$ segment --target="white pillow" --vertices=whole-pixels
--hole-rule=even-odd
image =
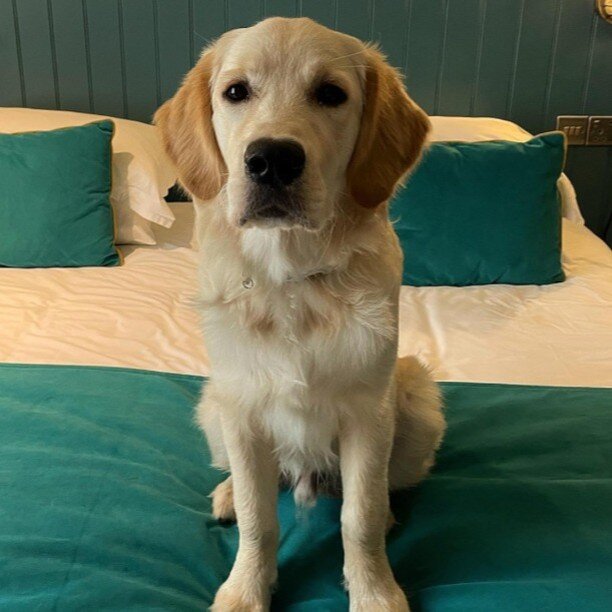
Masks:
[[[533,135],[514,123],[509,121],[495,118],[475,117],[431,116],[432,130],[430,141],[463,141],[472,142],[492,140],[503,140],[521,142],[531,139]],[[557,184],[562,200],[562,213],[565,218],[580,225],[584,225],[584,219],[580,211],[574,188],[568,177],[563,173],[559,179]]]
[[[165,152],[156,127],[151,125],[129,120],[110,117],[116,125],[113,140],[113,181],[111,193],[111,203],[115,213],[117,244],[156,244],[151,222],[167,227],[172,226],[174,215],[163,198],[177,179],[176,170]],[[17,108],[0,108],[0,132],[9,133],[29,131],[42,131],[85,124],[99,120],[102,116],[75,112]]]
[[[153,223],[149,221],[125,206],[118,206],[114,201],[111,194],[111,201],[113,206],[115,226],[116,244],[129,245],[156,245],[157,241]]]

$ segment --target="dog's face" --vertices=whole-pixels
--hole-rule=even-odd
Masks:
[[[228,171],[227,192],[229,220],[241,226],[289,226],[296,224],[318,228],[328,219],[344,185],[344,176],[358,135],[362,101],[362,90],[357,66],[362,48],[356,40],[334,34],[309,22],[269,20],[233,35],[221,45],[226,49],[217,55],[217,72],[212,85],[213,125],[219,147]]]
[[[269,227],[321,229],[349,204],[373,207],[388,199],[399,179],[417,159],[429,126],[425,114],[407,97],[397,73],[384,62],[383,55],[352,37],[337,33],[306,19],[272,18],[247,29],[228,32],[204,53],[174,98],[165,104],[156,115],[168,152],[177,165],[182,183],[199,199],[212,199],[224,187],[227,221],[240,228]]]

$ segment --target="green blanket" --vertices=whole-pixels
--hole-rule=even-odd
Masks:
[[[12,612],[44,610],[204,610],[228,572],[238,543],[236,526],[220,526],[211,516],[209,493],[223,476],[209,467],[206,446],[191,417],[203,380],[196,377],[107,368],[0,365],[0,609]],[[397,578],[406,587],[415,610],[478,612],[549,610],[610,611],[612,604],[612,390],[445,383],[449,430],[434,474],[413,492],[395,495],[391,502],[400,524],[391,531],[387,546]],[[318,611],[347,610],[348,602],[341,585],[342,552],[339,531],[339,501],[322,498],[307,515],[296,515],[290,493],[280,497],[281,541],[279,555],[279,586],[273,598],[273,610]]]

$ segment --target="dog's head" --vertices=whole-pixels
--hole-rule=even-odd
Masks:
[[[430,125],[424,112],[408,97],[398,73],[386,63],[383,54],[354,38],[328,29],[308,19],[271,18],[247,29],[230,31],[205,50],[175,96],[161,107],[155,116],[168,151],[177,166],[182,184],[198,199],[211,200],[225,187],[227,221],[239,227],[302,227],[317,230],[333,219],[343,206],[358,205],[372,209],[389,198],[399,181],[417,160]]]

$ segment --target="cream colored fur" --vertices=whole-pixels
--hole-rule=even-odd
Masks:
[[[277,524],[276,501],[280,478],[293,485],[297,502],[311,505],[316,497],[315,474],[340,480],[344,499],[341,518],[345,557],[344,570],[352,611],[407,611],[408,604],[391,571],[385,551],[385,531],[391,523],[388,490],[412,486],[428,473],[445,429],[438,388],[416,358],[396,359],[398,298],[403,256],[388,218],[386,201],[420,154],[428,128],[427,118],[407,95],[399,77],[376,49],[305,19],[272,19],[247,29],[230,32],[206,50],[174,98],[159,109],[156,119],[185,186],[197,201],[201,299],[204,333],[212,364],[210,380],[197,411],[198,422],[206,433],[216,467],[232,473],[213,493],[213,511],[220,520],[237,517],[240,535],[239,551],[231,573],[215,598],[214,611],[267,610],[276,573]],[[307,162],[300,186],[305,210],[302,224],[284,225],[282,221],[251,222],[238,227],[246,205],[248,185],[243,159],[246,146],[259,137],[293,138],[305,148]],[[337,108],[320,107],[312,97],[313,86],[327,78],[344,88],[349,99]],[[231,105],[221,94],[235,81],[248,82],[252,92],[248,101]]]

